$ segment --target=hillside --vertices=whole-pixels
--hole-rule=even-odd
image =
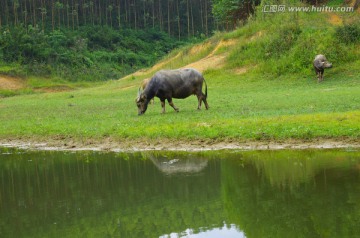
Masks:
[[[359,58],[359,11],[345,14],[327,13],[289,13],[285,15],[276,16],[264,15],[262,20],[257,19],[252,21],[237,30],[227,33],[220,32],[210,39],[200,44],[173,52],[162,61],[151,68],[139,71],[126,77],[150,75],[160,69],[166,68],[170,69],[177,68],[194,67],[201,71],[214,69],[231,70],[236,74],[241,74],[252,70],[267,77],[276,77],[286,74],[300,74],[311,75],[313,70],[311,64],[315,54],[324,54],[330,59],[347,68],[351,65],[356,65]],[[253,70],[261,65],[261,69]]]
[[[285,148],[359,146],[360,132],[360,30],[360,18],[358,13],[298,13],[264,14],[259,10],[257,17],[250,19],[246,25],[228,33],[219,32],[203,43],[173,51],[159,63],[150,68],[141,70],[118,80],[105,83],[99,86],[80,90],[19,96],[0,99],[0,140],[4,143],[14,144],[28,142],[42,146],[52,146],[68,148],[93,147],[104,149],[188,149],[235,148]],[[181,109],[179,113],[174,112],[170,106],[166,105],[166,114],[160,114],[161,108],[158,98],[143,116],[137,116],[137,109],[134,101],[139,87],[143,79],[151,77],[157,70],[178,68],[193,67],[203,72],[208,85],[208,101],[211,109],[198,111],[195,96],[182,100],[174,99],[175,105]],[[318,84],[312,66],[312,61],[315,55],[322,53],[333,63],[333,68],[325,71],[325,80]]]

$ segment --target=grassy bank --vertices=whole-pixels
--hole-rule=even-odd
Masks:
[[[72,91],[18,96],[0,99],[0,139],[41,140],[53,139],[60,141],[74,140],[82,141],[111,139],[117,141],[158,141],[171,140],[192,141],[207,140],[226,141],[230,140],[243,141],[261,141],[312,140],[323,139],[340,140],[345,138],[358,142],[360,138],[360,42],[345,42],[338,38],[337,31],[345,24],[337,25],[329,23],[330,16],[325,14],[319,15],[297,14],[297,23],[284,21],[284,17],[292,18],[291,14],[280,17],[274,16],[270,19],[257,19],[236,31],[226,34],[219,34],[204,43],[187,50],[174,52],[153,68],[117,81],[112,81],[96,87]],[[134,102],[141,80],[153,74],[157,69],[181,67],[191,63],[195,66],[206,58],[213,62],[217,59],[222,59],[221,64],[203,68],[208,87],[208,101],[211,109],[196,111],[197,99],[193,96],[184,100],[174,100],[175,105],[181,109],[177,114],[168,104],[166,114],[160,114],[161,110],[160,102],[157,98],[154,105],[150,105],[145,115],[137,117],[137,109]],[[311,65],[313,55],[324,52],[335,67],[325,72],[325,82],[318,84]],[[356,14],[345,16],[338,16],[345,22],[360,18]],[[282,35],[290,36],[283,43]],[[272,25],[280,26],[275,29]]]
[[[196,111],[197,100],[194,96],[184,100],[175,100],[176,105],[180,108],[180,113],[175,113],[168,105],[166,115],[160,114],[161,108],[160,103],[157,99],[154,105],[150,105],[145,115],[138,117],[134,100],[137,88],[133,87],[128,88],[118,82],[112,82],[97,88],[61,93],[49,93],[37,95],[23,96],[2,99],[0,106],[1,116],[0,138],[57,138],[61,139],[70,138],[78,140],[89,139],[100,139],[107,137],[121,140],[126,139],[149,139],[153,140],[170,138],[183,140],[214,139],[221,140],[230,139],[261,140],[265,139],[284,140],[289,139],[340,138],[347,137],[358,139],[360,135],[360,96],[359,74],[350,77],[342,80],[331,80],[330,75],[326,83],[317,84],[313,78],[299,80],[293,79],[284,79],[280,81],[257,80],[218,71],[206,74],[209,87],[209,98],[210,110]]]

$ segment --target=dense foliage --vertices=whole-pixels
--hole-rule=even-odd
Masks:
[[[345,43],[348,44],[355,43],[359,43],[360,41],[360,24],[349,24],[347,25],[341,26],[336,29],[336,36],[340,41]]]
[[[22,66],[21,71],[16,73],[47,76],[54,75],[72,80],[101,80],[121,77],[122,75],[143,67],[149,66],[172,49],[181,43],[175,40],[163,32],[152,29],[146,30],[134,30],[130,29],[114,30],[109,27],[103,26],[87,26],[81,27],[76,31],[65,29],[46,32],[37,27],[25,27],[20,25],[15,27],[6,29],[0,35],[0,39],[3,61],[10,63],[18,63]]]

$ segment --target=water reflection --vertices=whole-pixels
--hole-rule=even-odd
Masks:
[[[195,232],[191,229],[187,229],[186,231],[179,233],[173,233],[169,235],[165,235],[159,237],[161,238],[180,238],[178,237],[185,238],[220,238],[218,237],[225,238],[245,238],[245,236],[243,232],[239,231],[236,227],[236,225],[232,225],[228,226],[225,225],[221,228],[216,228],[209,230],[206,229],[197,233],[193,233]]]
[[[169,175],[178,174],[189,174],[189,175],[201,172],[207,166],[208,160],[206,157],[198,155],[196,156],[183,154],[177,155],[171,154],[164,152],[159,153],[154,152],[149,154],[143,155],[147,157],[146,158],[150,159],[153,163],[159,170],[165,174]]]
[[[122,153],[68,152],[40,152],[0,149],[0,237],[150,237],[245,237],[249,238],[264,237],[357,237],[360,231],[360,153],[356,151],[336,150],[314,151],[213,152],[191,153],[150,152],[127,154]]]

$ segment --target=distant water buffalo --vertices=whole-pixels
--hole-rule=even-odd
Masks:
[[[321,55],[316,55],[315,60],[314,58],[313,64],[315,71],[317,75],[318,81],[319,82],[323,81],[323,76],[325,67],[326,68],[332,68],[332,64],[329,62],[327,60],[325,56],[320,54]]]
[[[146,112],[148,104],[155,96],[159,98],[161,102],[162,109],[162,113],[165,113],[165,100],[167,100],[170,106],[172,106],[177,113],[180,110],[173,104],[172,98],[177,98],[182,99],[186,98],[191,95],[196,95],[198,99],[198,109],[201,109],[201,104],[203,101],[207,110],[209,107],[207,101],[207,86],[204,78],[201,73],[194,69],[189,69],[165,70],[159,71],[152,77],[143,91],[139,88],[138,96],[136,102],[138,109],[138,115],[142,115]],[[205,94],[203,94],[202,90],[203,82],[205,82]]]

